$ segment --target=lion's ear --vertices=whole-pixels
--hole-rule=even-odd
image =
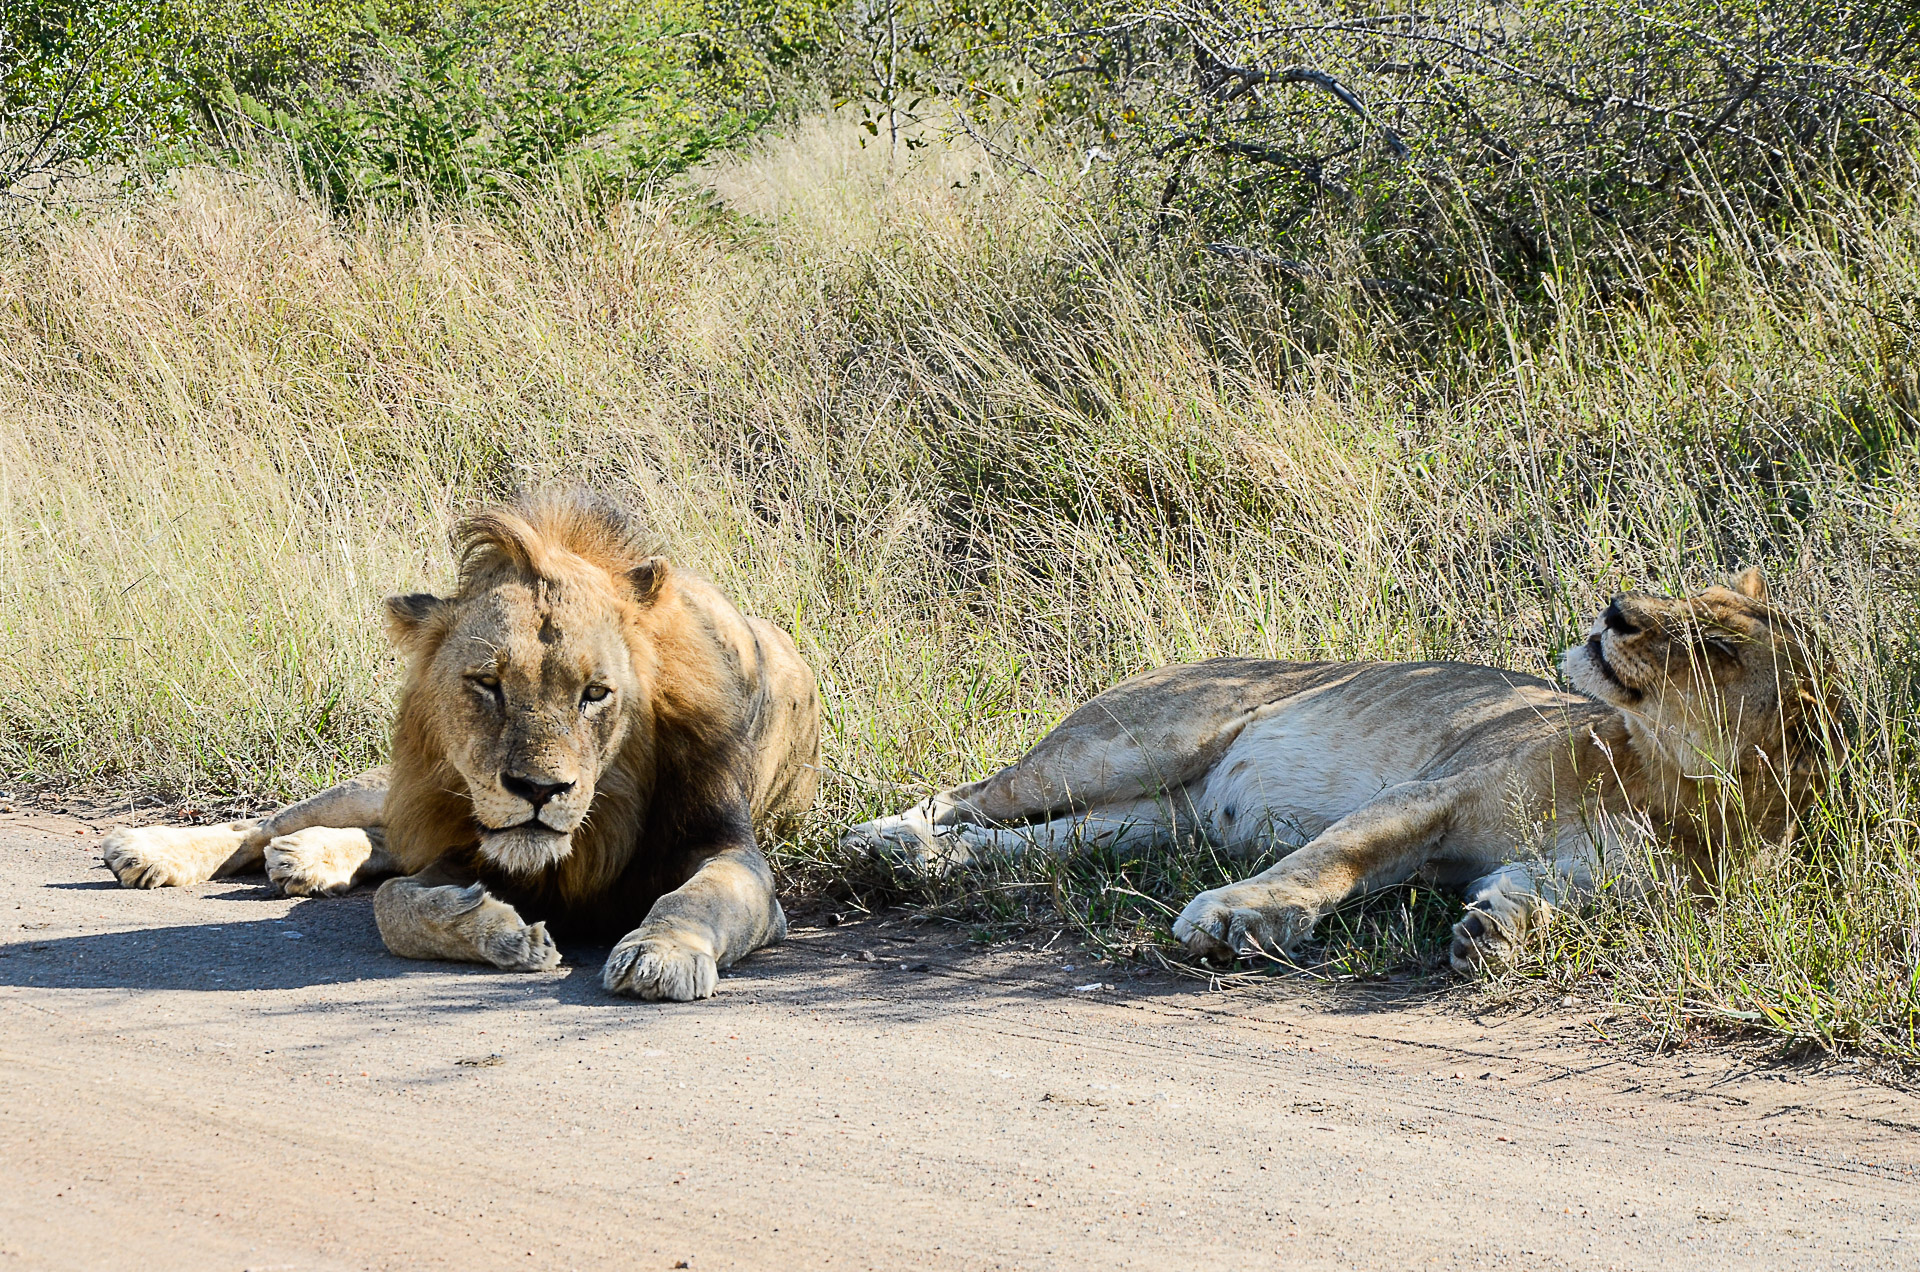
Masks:
[[[415,639],[448,601],[425,592],[389,597],[385,603],[389,639],[395,646],[404,650],[411,647]]]
[[[669,562],[663,557],[650,557],[628,570],[627,576],[637,601],[643,605],[651,604],[655,600],[666,581],[670,571]]]
[[[1748,598],[1765,603],[1768,599],[1768,588],[1762,572],[1756,567],[1750,566],[1739,573],[1733,580],[1731,586],[1733,590]]]

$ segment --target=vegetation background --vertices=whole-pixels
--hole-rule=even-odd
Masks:
[[[1164,924],[1190,893],[1249,867],[1206,855],[1019,862],[937,885],[875,878],[835,855],[838,828],[1012,759],[1073,704],[1144,665],[1232,652],[1288,657],[1463,657],[1552,675],[1554,656],[1617,589],[1691,590],[1750,562],[1833,644],[1860,728],[1846,772],[1789,849],[1763,848],[1712,897],[1602,898],[1504,982],[1606,994],[1671,1036],[1705,1021],[1827,1046],[1920,1056],[1920,874],[1915,871],[1920,638],[1920,222],[1913,6],[1515,3],[1454,8],[1237,2],[1139,11],[1105,3],[542,0],[537,3],[54,0],[0,10],[0,178],[9,211],[0,252],[0,770],[7,782],[209,803],[286,799],[379,761],[397,672],[373,621],[380,597],[448,579],[447,528],[462,510],[526,484],[580,481],[621,495],[748,608],[790,626],[821,677],[830,721],[821,807],[775,857],[792,885],[913,898],[983,929],[1059,916],[1122,956],[1172,956]],[[1403,887],[1330,917],[1306,969],[1332,979],[1432,974],[1457,902]]]

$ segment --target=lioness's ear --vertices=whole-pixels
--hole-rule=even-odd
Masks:
[[[1731,585],[1733,590],[1747,597],[1765,603],[1768,599],[1768,588],[1763,575],[1757,567],[1748,567],[1739,573],[1733,580]]]
[[[644,606],[653,602],[667,579],[670,569],[669,562],[663,557],[653,556],[628,570],[627,575],[637,601]]]
[[[389,640],[398,648],[409,649],[413,640],[447,601],[424,592],[390,597],[385,602]]]

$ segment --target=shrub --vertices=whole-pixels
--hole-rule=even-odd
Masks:
[[[1148,244],[1171,242],[1308,283],[1341,273],[1380,295],[1419,305],[1527,294],[1576,270],[1599,291],[1636,290],[1679,258],[1700,231],[1729,223],[1778,226],[1845,189],[1884,193],[1905,179],[1919,107],[1920,13],[1861,0],[1818,0],[1794,6],[1702,0],[1524,0],[1503,6],[1209,0],[1168,9],[1071,2],[1021,43],[1035,74],[1025,116],[1053,141],[1074,144],[1088,165],[1110,161],[1120,228]],[[984,123],[997,99],[975,96]]]
[[[683,169],[714,148],[749,132],[767,117],[766,109],[742,109],[705,100],[681,39],[687,32],[640,17],[594,32],[560,32],[517,45],[500,37],[475,13],[419,40],[390,29],[369,26],[355,86],[300,86],[274,106],[250,95],[230,94],[227,103],[289,143],[298,171],[337,208],[374,200],[464,199],[495,196],[563,175],[600,189]]]

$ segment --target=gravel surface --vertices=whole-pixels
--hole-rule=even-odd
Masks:
[[[527,975],[401,961],[380,948],[367,895],[288,901],[252,877],[154,893],[121,890],[97,861],[98,825],[25,809],[0,822],[0,1269],[667,1268],[1518,1268],[1888,1269],[1920,1267],[1920,1098],[1867,1081],[1845,1064],[1787,1064],[1700,1050],[1660,1056],[1608,1041],[1604,1013],[1575,1005],[1544,1014],[1470,1017],[1454,996],[1266,986],[1213,993],[1195,981],[1088,964],[1068,941],[982,949],[946,926],[884,916],[836,926],[821,908],[795,905],[790,941],[735,968],[711,1002],[664,1006],[608,998],[597,984],[602,950],[573,948],[559,971]]]

